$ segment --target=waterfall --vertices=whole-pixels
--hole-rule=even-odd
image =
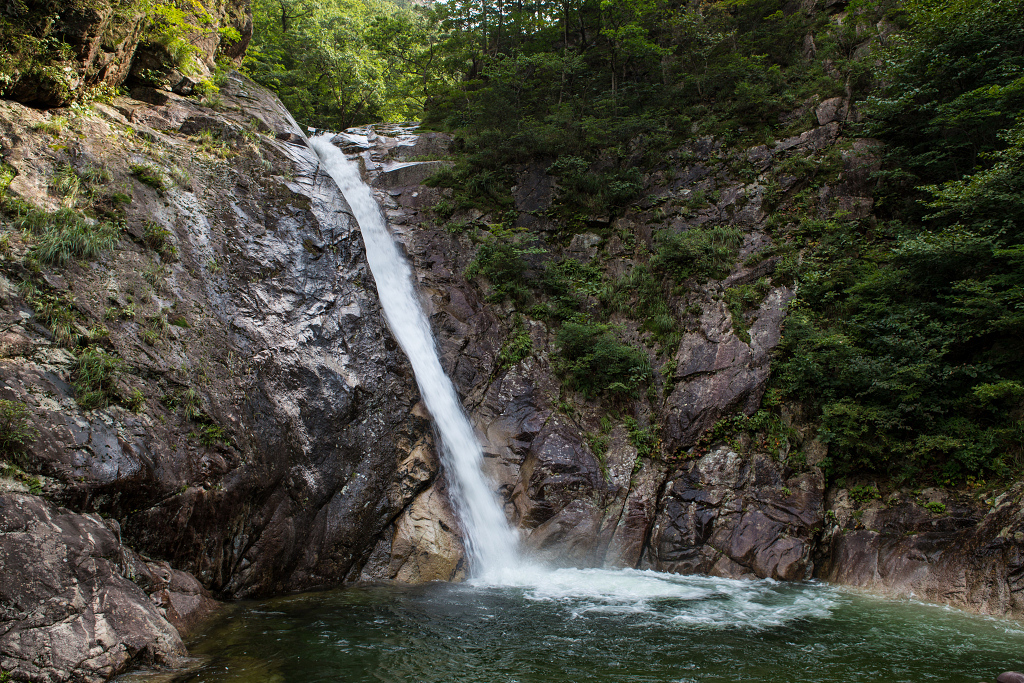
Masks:
[[[383,215],[369,187],[362,181],[356,164],[347,159],[343,152],[331,143],[329,134],[310,138],[310,145],[320,157],[323,167],[334,179],[354,213],[365,243],[368,260],[389,327],[410,360],[422,397],[440,434],[442,461],[451,487],[453,504],[462,526],[473,575],[486,581],[501,581],[503,577],[511,576],[520,565],[517,534],[508,524],[497,498],[482,473],[482,450],[450,380],[442,369],[429,323],[419,303],[413,281],[411,268],[394,243]]]

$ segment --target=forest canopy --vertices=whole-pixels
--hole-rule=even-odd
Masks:
[[[427,125],[457,133],[461,158],[451,172],[435,181],[456,191],[453,208],[475,206],[501,217],[510,210],[514,164],[541,161],[565,189],[555,210],[568,238],[586,216],[620,213],[644,195],[643,174],[688,140],[707,135],[742,150],[806,130],[814,114],[793,115],[804,102],[842,96],[857,108],[858,118],[845,124],[843,136],[884,142],[884,162],[876,177],[876,211],[868,220],[799,210],[777,223],[773,239],[795,253],[785,275],[797,289],[770,384],[770,400],[801,403],[818,421],[831,455],[824,465],[832,476],[871,471],[904,480],[923,475],[942,482],[1007,475],[1024,467],[1024,51],[1024,8],[1015,0],[859,0],[840,4],[840,22],[823,9],[774,0],[451,0],[428,7],[403,7],[380,0],[254,0],[258,33],[246,67],[255,78],[275,88],[303,123],[335,129],[378,120],[423,119]],[[646,303],[635,311],[662,346],[679,338],[664,300],[679,277],[713,279],[736,253],[735,236],[724,234],[706,245],[680,235],[657,237],[658,253],[636,267],[630,282]],[[524,314],[545,315],[558,326],[580,314],[565,293],[601,277],[549,269],[532,279],[524,277],[526,243],[522,235],[488,245],[494,263],[475,263]],[[795,171],[816,190],[829,171],[821,159]],[[694,253],[719,260],[703,269],[690,266]],[[628,309],[611,289],[601,305]],[[611,333],[594,327],[595,340]]]

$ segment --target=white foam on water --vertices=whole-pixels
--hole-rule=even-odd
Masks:
[[[310,145],[319,156],[323,167],[337,183],[356,218],[366,247],[367,258],[390,329],[409,358],[423,399],[434,421],[442,442],[441,455],[452,491],[452,500],[461,521],[473,573],[478,576],[500,577],[516,571],[521,565],[517,534],[509,525],[495,495],[482,473],[482,451],[451,382],[441,367],[429,323],[418,300],[410,266],[395,245],[383,215],[369,187],[362,181],[356,164],[348,160],[342,151],[332,144],[327,134],[310,138]]]
[[[535,566],[522,568],[515,576],[504,576],[500,582],[489,581],[487,577],[473,579],[470,584],[479,588],[519,588],[527,601],[560,603],[575,617],[603,615],[641,615],[656,621],[680,626],[768,628],[803,619],[829,617],[837,603],[834,591],[823,586],[785,584],[768,579],[752,581],[693,575],[686,576],[631,569],[550,569]]]

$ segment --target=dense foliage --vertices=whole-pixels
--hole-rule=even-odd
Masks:
[[[877,470],[905,479],[925,471],[941,480],[997,475],[1021,469],[1024,438],[1024,179],[1024,20],[1020,4],[1011,0],[915,0],[904,4],[907,29],[886,54],[884,86],[869,99],[867,132],[889,143],[881,197],[885,221],[876,227],[839,222],[805,226],[809,237],[821,245],[807,256],[798,303],[787,324],[787,356],[779,368],[779,384],[787,394],[819,407],[834,471]]]
[[[310,126],[337,130],[374,121],[397,121],[418,118],[430,93],[453,78],[449,50],[441,49],[444,38],[429,11],[417,11],[386,0],[255,0],[251,3],[255,22],[254,39],[248,51],[245,68],[255,80],[275,90],[300,122]]]
[[[489,296],[557,329],[557,362],[568,387],[588,396],[637,397],[654,378],[648,361],[660,351],[666,371],[685,324],[669,301],[687,287],[724,276],[736,265],[743,234],[732,227],[711,224],[680,233],[652,224],[651,252],[636,249],[637,264],[617,280],[572,259],[553,259],[531,231],[516,227],[510,191],[518,163],[539,164],[559,181],[554,205],[548,214],[564,247],[576,232],[599,230],[645,199],[644,173],[667,164],[686,164],[685,145],[704,134],[738,150],[793,135],[814,125],[813,110],[800,104],[843,94],[858,105],[862,122],[844,132],[885,142],[874,217],[855,221],[841,214],[828,218],[799,195],[769,221],[773,242],[759,258],[780,257],[773,278],[797,287],[772,380],[771,401],[800,402],[819,423],[831,457],[824,464],[832,476],[866,472],[949,481],[1004,475],[1022,469],[1024,430],[1024,277],[1022,157],[1024,153],[1024,12],[1015,0],[853,0],[842,9],[844,19],[777,0],[538,0],[528,3],[451,0],[415,10],[348,0],[308,5],[304,0],[256,0],[257,38],[248,69],[259,79],[276,87],[304,122],[333,128],[376,119],[423,117],[428,125],[456,132],[460,148],[456,166],[433,180],[454,193],[434,210],[443,221],[459,210],[477,209],[492,220],[465,275],[483,278]],[[777,172],[800,178],[807,198],[839,171],[839,149],[830,154],[790,158]],[[772,285],[764,278],[723,293],[737,336],[748,340],[745,315]],[[652,348],[645,351],[610,322],[613,315],[632,317]],[[528,336],[518,327],[503,358],[528,356]],[[696,193],[688,199],[694,211],[718,198]]]

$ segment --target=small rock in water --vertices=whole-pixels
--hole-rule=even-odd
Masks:
[[[1024,683],[1024,674],[1018,672],[1011,671],[1005,672],[999,675],[996,680],[997,683]]]

